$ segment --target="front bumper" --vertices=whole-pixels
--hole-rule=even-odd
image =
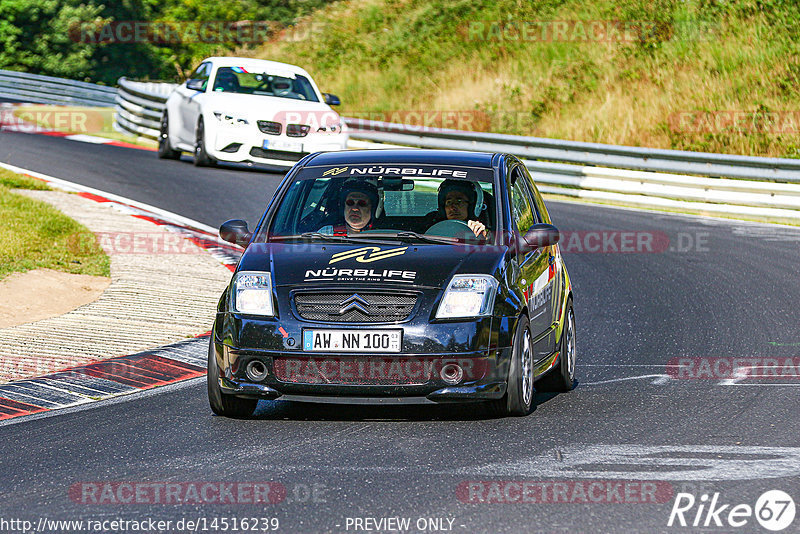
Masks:
[[[294,391],[285,393],[274,387],[248,382],[244,380],[232,380],[220,376],[220,388],[223,393],[246,397],[274,400],[279,398],[283,400],[328,403],[355,404],[367,403],[372,404],[438,404],[450,402],[466,402],[499,399],[505,394],[507,386],[506,381],[493,381],[467,386],[447,386],[436,389],[427,394],[415,394],[404,391],[395,390],[390,387],[381,386],[376,389],[338,386],[330,393],[326,394],[313,388],[306,391]]]
[[[416,295],[416,303],[405,319],[391,322],[333,322],[306,318],[295,303],[298,296],[323,292],[340,292],[342,288],[317,285],[307,287],[279,286],[275,289],[276,317],[267,317],[230,312],[227,295],[221,300],[215,322],[213,346],[220,377],[220,389],[227,394],[272,399],[281,397],[349,401],[345,399],[375,399],[381,402],[400,399],[404,402],[456,402],[498,399],[505,395],[512,351],[506,331],[512,326],[509,318],[501,315],[455,320],[436,319],[432,310],[436,310],[442,291],[436,288],[396,288],[397,294]],[[308,330],[345,329],[369,333],[379,330],[401,330],[398,353],[375,350],[368,352],[347,352],[337,349],[314,351],[307,346],[304,333]],[[375,290],[368,286],[348,285],[346,293],[363,290],[365,295]],[[261,373],[248,372],[249,366],[256,366]],[[395,292],[394,286],[387,286],[379,290]]]
[[[213,142],[207,143],[207,150],[212,157],[218,160],[232,162],[250,162],[274,165],[292,165],[310,153],[322,151],[336,151],[346,149],[349,137],[346,133],[328,134],[311,134],[301,138],[291,138],[283,134],[275,136],[262,133],[252,126],[253,125],[238,127],[230,127],[222,126],[215,130]],[[264,148],[264,141],[268,141],[268,147]]]
[[[377,402],[430,403],[477,401],[501,398],[505,394],[511,351],[511,347],[468,353],[354,355],[263,351],[238,349],[228,346],[215,337],[214,348],[220,372],[220,388],[225,394],[266,399],[286,398],[300,400],[352,403],[357,399],[373,399]],[[266,378],[256,381],[248,377],[247,368],[251,362],[259,362],[266,371]],[[446,368],[452,369],[453,364],[461,370],[457,381],[443,373]],[[297,364],[295,374],[287,373],[287,360]],[[309,367],[321,372],[308,372]],[[376,368],[382,370],[378,373],[373,372]]]

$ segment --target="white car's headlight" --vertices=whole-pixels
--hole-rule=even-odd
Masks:
[[[233,307],[235,312],[267,316],[273,316],[274,312],[272,292],[271,276],[270,273],[257,272],[238,272],[233,283]]]
[[[235,126],[242,126],[250,124],[246,118],[229,114],[223,112],[215,111],[213,113],[216,119],[221,123],[226,125]]]
[[[439,305],[436,316],[437,319],[448,318],[464,318],[490,315],[493,311],[494,299],[499,284],[492,276],[482,275],[457,275],[452,278]]]

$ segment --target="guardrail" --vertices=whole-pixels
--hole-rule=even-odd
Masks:
[[[439,148],[494,152],[507,152],[525,158],[627,169],[720,177],[800,182],[800,159],[767,158],[611,145],[489,133],[416,127],[407,125],[357,119],[345,119],[348,125],[359,132],[357,137],[376,142],[428,148]]]
[[[800,220],[800,160],[741,156],[608,145],[509,135],[427,128],[405,125],[345,118],[354,140],[362,146],[384,147],[388,144],[417,147],[511,153],[523,158],[542,192],[605,202],[617,202],[629,205],[693,210],[713,214]],[[116,124],[122,130],[156,140],[159,134],[159,122],[167,96],[175,88],[174,84],[136,82],[122,77],[113,99],[117,109]]]
[[[0,69],[0,98],[26,103],[112,107],[117,93],[117,88],[53,77]]]
[[[147,82],[136,82],[123,77],[118,80],[119,89],[116,96],[116,105],[117,115],[116,122],[119,127],[129,132],[152,139],[157,139],[159,135],[160,119],[164,109],[167,97],[176,85],[174,84]]]

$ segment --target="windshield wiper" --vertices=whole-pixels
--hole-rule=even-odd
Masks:
[[[339,241],[351,241],[352,239],[348,236],[328,234],[323,233],[314,231],[316,232],[305,232],[299,235],[300,238],[308,239],[312,239],[316,238],[328,240]],[[299,236],[287,236],[287,238],[295,238]]]
[[[455,244],[459,242],[459,240],[455,238],[446,237],[442,236],[430,236],[412,231],[400,231],[395,234],[399,238],[413,238],[429,242],[447,244]]]
[[[348,236],[328,234],[317,232],[306,232],[299,235],[299,237],[307,239],[317,238],[336,241],[357,242],[361,242],[366,241],[379,244],[392,245],[393,243],[372,238],[368,235],[346,235]]]

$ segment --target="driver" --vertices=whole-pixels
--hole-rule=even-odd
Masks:
[[[374,226],[376,208],[379,202],[379,193],[377,187],[371,183],[363,180],[348,180],[342,186],[340,192],[340,212],[343,216],[344,223],[325,227],[320,230],[321,233],[331,233],[335,235],[349,235],[370,229]]]
[[[214,86],[214,91],[231,92],[238,92],[240,86],[237,75],[232,72],[233,71],[220,69],[217,75]]]
[[[477,237],[488,238],[488,232],[484,224],[476,219],[470,220],[470,215],[474,216],[478,196],[475,187],[480,187],[466,181],[447,179],[439,186],[438,197],[439,210],[434,223],[444,220],[458,220],[466,223]]]

